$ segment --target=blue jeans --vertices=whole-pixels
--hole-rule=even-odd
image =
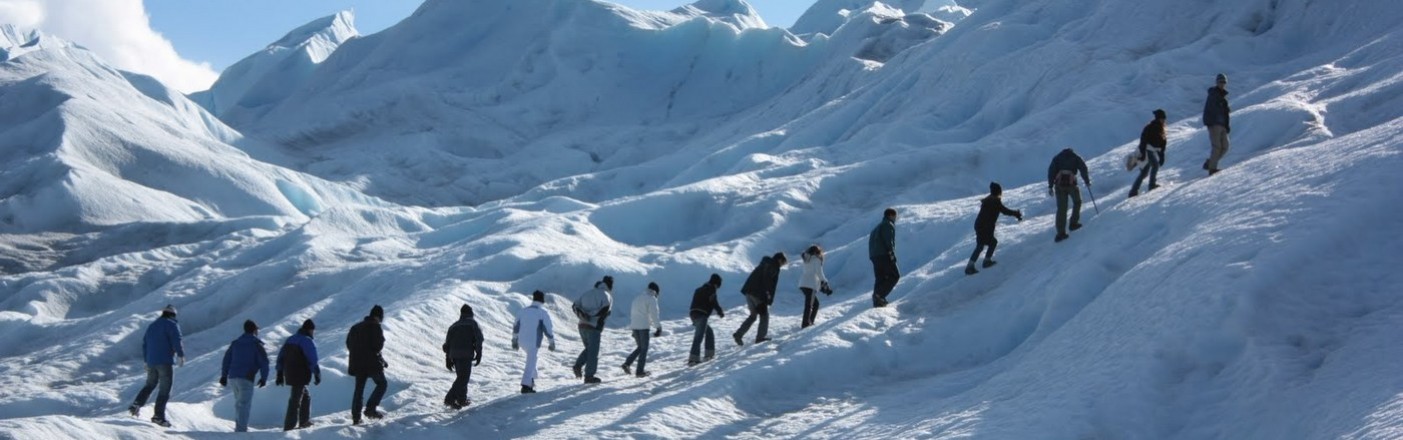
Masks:
[[[230,378],[228,381],[229,387],[232,388],[235,398],[235,432],[248,432],[248,423],[254,387],[254,383],[251,379],[237,378]]]
[[[632,331],[632,335],[636,342],[637,346],[626,358],[625,365],[632,365],[636,359],[639,365],[636,371],[639,374],[646,372],[647,353],[649,349],[650,341],[650,331],[647,329],[636,329]]]
[[[691,317],[694,327],[694,336],[690,351],[689,361],[702,361],[701,350],[703,345],[705,345],[706,355],[708,359],[714,356],[716,350],[714,332],[708,324],[709,315],[702,315],[694,313]]]
[[[1130,194],[1137,195],[1145,178],[1148,174],[1151,189],[1157,186],[1156,183],[1157,174],[1164,161],[1163,152],[1146,151],[1146,156],[1147,162],[1142,168],[1132,187]]]
[[[598,358],[600,347],[602,330],[591,327],[579,326],[582,341],[585,346],[584,351],[578,356],[574,365],[576,369],[583,367],[585,377],[595,377],[597,370]]]
[[[156,397],[154,419],[165,420],[165,409],[169,399],[173,376],[172,365],[151,365],[146,365],[147,378],[146,383],[140,391],[132,405],[139,408],[144,406],[150,395],[159,385],[159,391]]]

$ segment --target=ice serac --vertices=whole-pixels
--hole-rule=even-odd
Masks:
[[[680,7],[671,12],[684,15],[705,16],[722,22],[731,24],[740,29],[761,28],[768,27],[756,10],[745,0],[699,0],[691,4]]]
[[[343,44],[360,35],[354,26],[354,16],[349,10],[312,21],[290,32],[261,51],[245,58],[226,69],[209,90],[192,94],[191,98],[222,119],[235,125],[255,118],[265,112],[302,85],[312,74],[315,68]]]
[[[28,29],[9,24],[0,24],[0,62],[8,61],[30,52],[46,49],[52,49],[72,46],[72,43],[34,29]]]

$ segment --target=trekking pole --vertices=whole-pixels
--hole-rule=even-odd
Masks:
[[[1093,192],[1090,184],[1088,184],[1087,187],[1093,206],[1097,214],[1099,215],[1099,207],[1097,206],[1096,199]]]

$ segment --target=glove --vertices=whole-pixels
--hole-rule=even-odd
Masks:
[[[549,351],[553,352],[557,351],[557,348],[556,343],[554,339],[550,339],[548,347]]]
[[[518,339],[514,337],[511,342],[511,348],[514,350],[520,350],[520,347]]]
[[[178,358],[178,365],[179,367],[183,367],[185,363],[185,357],[182,356]]]
[[[276,375],[275,380],[275,385],[278,386],[283,386],[285,383],[284,376],[282,372],[278,372]]]
[[[724,311],[721,311],[717,310],[718,318],[724,319],[725,315]]]
[[[477,366],[480,365],[482,359],[482,355],[479,351],[475,357],[473,366]]]
[[[1054,195],[1053,187],[1054,186],[1050,185],[1048,187],[1047,194],[1050,196],[1048,197],[1053,197]]]
[[[661,328],[657,328],[653,334],[653,337],[661,337],[663,333],[663,331]]]
[[[1088,188],[1092,187],[1092,181],[1089,178],[1084,180]]]
[[[1019,210],[1015,212],[1015,217],[1020,223],[1023,219],[1023,213]]]
[[[319,385],[321,382],[321,377],[319,373],[314,376],[314,385]]]
[[[261,388],[265,387],[267,382],[266,377],[262,378],[261,378],[257,384],[258,387]]]
[[[382,368],[388,368],[388,363],[382,357],[379,361],[381,365]]]
[[[227,377],[223,376],[221,376],[218,381],[219,385],[222,387],[226,387],[228,382]]]
[[[446,358],[446,366],[449,371],[455,371],[455,367],[452,358]]]

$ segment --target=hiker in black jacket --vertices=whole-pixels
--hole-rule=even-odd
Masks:
[[[1019,221],[1023,220],[1021,211],[1010,209],[1003,205],[1001,199],[1002,187],[996,182],[990,182],[990,195],[981,200],[981,206],[976,218],[974,228],[976,235],[976,247],[969,260],[965,273],[970,275],[978,273],[975,267],[975,262],[987,246],[983,267],[988,268],[996,264],[992,257],[999,241],[994,236],[998,218],[1002,214],[1016,217]]]
[[[362,406],[364,402],[364,416],[373,419],[381,419],[383,415],[377,408],[386,391],[387,382],[385,378],[384,371],[387,366],[380,353],[384,346],[385,340],[381,324],[384,314],[383,308],[376,304],[363,321],[352,326],[347,335],[346,344],[349,355],[348,364],[348,373],[355,378],[352,407],[352,422],[356,425],[361,424]],[[374,381],[375,387],[367,400],[363,400],[364,391],[367,380]]]
[[[1215,77],[1215,86],[1208,89],[1203,112],[1202,121],[1208,131],[1211,145],[1211,152],[1210,156],[1203,165],[1203,169],[1207,171],[1212,175],[1219,171],[1220,160],[1226,155],[1230,146],[1229,135],[1231,131],[1230,116],[1231,111],[1227,98],[1229,93],[1226,89],[1227,79],[1225,75],[1220,73]]]
[[[697,365],[704,360],[709,361],[715,357],[715,350],[714,333],[708,323],[710,317],[713,313],[724,319],[724,311],[717,299],[717,292],[722,284],[722,278],[717,274],[713,273],[707,282],[695,290],[691,304],[689,316],[694,326],[694,336],[689,355],[688,366]],[[705,358],[702,357],[701,348],[705,345]]]
[[[482,349],[484,338],[478,324],[473,317],[473,310],[469,305],[465,304],[461,307],[459,320],[450,326],[443,346],[448,370],[456,372],[456,378],[445,398],[445,405],[459,410],[470,404],[467,394],[467,386],[471,377],[472,368],[480,363],[482,358]]]
[[[1149,176],[1149,184],[1147,192],[1158,188],[1157,181],[1157,173],[1164,164],[1167,141],[1165,126],[1167,116],[1163,109],[1157,109],[1153,111],[1154,119],[1143,128],[1137,149],[1140,161],[1145,163],[1130,190],[1129,197],[1139,196],[1141,186],[1145,178]]]
[[[310,416],[311,397],[307,388],[309,384],[320,385],[321,379],[317,349],[313,337],[315,323],[309,319],[304,321],[297,333],[289,337],[279,352],[276,361],[276,377],[275,384],[279,386],[287,385],[291,388],[287,408],[284,424],[285,431],[311,427]]]
[[[760,263],[752,272],[742,287],[741,291],[745,296],[750,314],[733,336],[737,345],[743,345],[743,338],[758,317],[760,323],[757,332],[755,343],[759,343],[769,340],[767,336],[769,317],[769,307],[772,306],[780,272],[783,267],[787,262],[787,258],[782,251],[771,256],[763,257]]]

